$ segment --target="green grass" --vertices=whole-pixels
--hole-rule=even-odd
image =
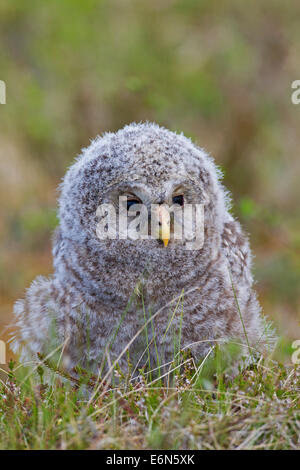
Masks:
[[[300,447],[300,368],[296,366],[285,366],[273,360],[260,359],[249,367],[240,366],[240,370],[232,377],[226,372],[227,362],[224,353],[217,349],[214,355],[196,365],[189,353],[181,353],[181,365],[178,369],[178,357],[170,367],[170,373],[163,378],[159,376],[154,379],[141,368],[136,378],[132,379],[130,372],[125,376],[116,366],[113,372],[114,379],[103,383],[93,378],[88,379],[84,373],[79,379],[66,380],[58,370],[48,368],[42,361],[33,366],[27,367],[11,362],[5,379],[0,385],[0,449],[296,449]],[[110,386],[116,380],[119,385]]]

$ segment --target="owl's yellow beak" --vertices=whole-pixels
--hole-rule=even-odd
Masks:
[[[160,206],[158,211],[160,224],[159,235],[159,239],[163,241],[164,245],[164,247],[167,247],[170,239],[170,215],[168,211],[165,207],[161,206]]]
[[[169,242],[169,239],[168,238],[164,238],[162,239],[165,247],[167,247]]]

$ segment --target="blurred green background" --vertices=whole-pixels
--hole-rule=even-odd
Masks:
[[[0,168],[1,236],[0,279],[1,285],[0,332],[11,318],[12,305],[37,274],[49,274],[51,270],[51,233],[56,224],[56,188],[75,155],[99,133],[117,129],[132,121],[149,120],[186,134],[211,153],[225,172],[225,184],[233,194],[233,211],[250,235],[253,250],[255,254],[254,267],[259,295],[265,314],[274,320],[280,333],[289,340],[300,338],[300,308],[299,304],[300,268],[300,166],[299,149],[300,107],[291,103],[291,82],[300,78],[300,5],[298,1],[255,0],[251,2],[210,0],[53,0],[49,2],[30,0],[0,0],[0,79],[6,81],[7,105],[0,105]]]

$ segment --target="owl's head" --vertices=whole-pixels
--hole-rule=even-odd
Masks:
[[[204,207],[204,246],[217,243],[222,230],[226,211],[226,194],[219,181],[220,173],[209,156],[184,136],[170,131],[155,124],[147,123],[137,124],[133,123],[114,133],[108,133],[101,137],[97,137],[82,153],[68,171],[61,186],[61,192],[59,213],[61,234],[64,239],[69,240],[81,247],[88,246],[94,256],[101,252],[103,256],[118,256],[120,262],[139,261],[150,257],[158,262],[164,262],[175,257],[186,256],[186,239],[175,239],[172,235],[172,219],[170,227],[170,235],[167,242],[161,233],[155,238],[132,239],[120,237],[119,227],[116,223],[116,238],[101,240],[97,234],[97,227],[99,223],[99,206],[110,205],[115,209],[117,218],[121,210],[120,201],[121,197],[124,211],[129,211],[128,225],[130,221],[130,213],[138,203],[148,210],[149,227],[151,227],[151,206],[154,206],[160,224],[164,222],[164,213],[159,207],[172,206],[181,207],[198,204]]]

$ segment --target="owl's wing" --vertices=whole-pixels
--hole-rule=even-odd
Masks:
[[[52,278],[46,278],[40,275],[32,283],[26,293],[25,298],[16,302],[14,306],[15,324],[17,331],[11,345],[11,349],[16,353],[20,354],[22,361],[34,360],[38,359],[37,353],[44,354],[53,348],[55,349],[58,343],[56,321],[58,317],[58,306],[53,294],[53,283]],[[53,338],[51,337],[53,331]]]
[[[251,286],[253,282],[253,278],[251,273],[252,259],[249,243],[247,236],[244,234],[240,224],[233,217],[229,216],[227,221],[225,222],[222,237],[222,249],[228,261],[228,266],[233,282],[238,284],[245,283],[249,286]]]
[[[229,216],[228,219],[224,225],[224,229],[222,235],[222,248],[226,258],[233,288],[236,295],[236,300],[238,303],[245,323],[249,341],[258,351],[270,353],[276,345],[277,337],[271,322],[267,321],[262,314],[260,305],[257,299],[255,291],[253,290],[252,259],[248,238],[244,233],[238,221]]]

